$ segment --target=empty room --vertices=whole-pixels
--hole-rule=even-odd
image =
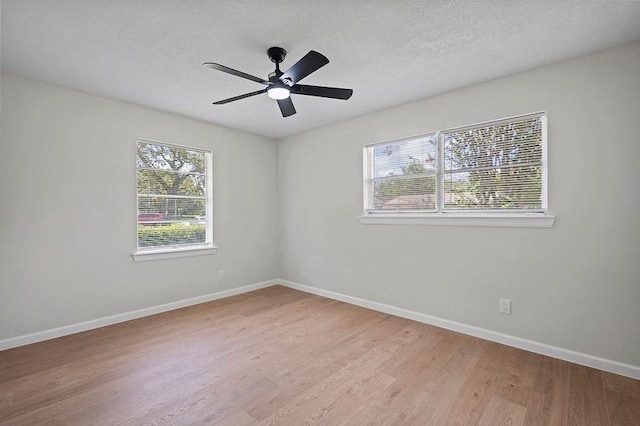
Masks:
[[[200,425],[640,425],[640,223],[640,24],[640,1],[392,1],[43,0],[1,0],[0,11],[0,425]]]

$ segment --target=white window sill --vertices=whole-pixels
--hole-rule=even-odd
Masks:
[[[516,227],[549,228],[553,226],[555,218],[553,215],[538,213],[509,214],[449,213],[413,214],[412,213],[380,214],[373,213],[360,216],[360,224],[392,225],[419,225],[442,226],[463,226],[486,227]]]
[[[180,247],[156,249],[140,250],[133,253],[132,258],[136,262],[167,259],[185,257],[216,254],[217,250],[217,246],[211,245]]]

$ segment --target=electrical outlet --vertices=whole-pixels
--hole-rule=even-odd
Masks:
[[[218,270],[218,280],[224,280],[225,278],[225,271],[223,270]]]
[[[511,313],[511,300],[509,299],[502,299],[502,297],[499,301],[499,312],[503,314],[510,315]]]

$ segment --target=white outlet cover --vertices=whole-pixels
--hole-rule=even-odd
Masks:
[[[510,315],[511,313],[511,300],[507,299],[500,299],[499,306],[499,311],[500,313]]]

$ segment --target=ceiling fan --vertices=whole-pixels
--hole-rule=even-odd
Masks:
[[[283,73],[278,66],[284,59],[287,53],[282,47],[271,47],[267,51],[270,60],[276,64],[275,71],[269,74],[267,80],[215,63],[209,62],[202,63],[205,67],[224,72],[265,85],[263,89],[215,102],[212,104],[217,105],[224,104],[264,93],[277,102],[283,117],[287,117],[296,113],[290,94],[313,96],[346,100],[351,97],[353,90],[349,89],[297,84],[300,80],[327,64],[329,60],[323,55],[315,51],[311,50],[296,63]]]

